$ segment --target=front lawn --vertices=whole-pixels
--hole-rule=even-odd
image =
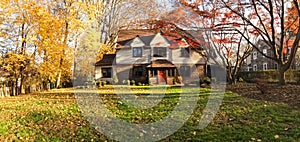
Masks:
[[[192,115],[184,125],[175,133],[161,141],[300,141],[300,109],[298,108],[281,103],[273,103],[265,101],[251,100],[232,93],[226,93],[220,109],[213,121],[206,128],[202,129],[198,127],[202,112],[208,100],[210,90],[206,89],[200,89],[200,95],[194,99],[198,99],[197,106]],[[71,90],[65,91],[56,90],[56,91],[2,98],[0,100],[0,141],[102,141],[109,139],[93,128],[83,116]],[[157,121],[166,116],[173,110],[180,98],[180,88],[173,88],[169,87],[166,91],[166,97],[154,107],[142,110],[133,108],[120,101],[112,88],[104,87],[97,91],[100,93],[95,95],[100,95],[108,108],[118,117],[128,122],[141,124],[145,124]],[[142,97],[150,94],[152,87],[135,87],[131,93],[126,94],[131,95],[138,94],[135,96]],[[152,94],[159,95],[159,89],[156,89],[157,92]]]

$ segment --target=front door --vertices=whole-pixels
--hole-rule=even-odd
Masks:
[[[164,69],[158,69],[158,82],[159,84],[164,83],[166,83],[166,70]]]

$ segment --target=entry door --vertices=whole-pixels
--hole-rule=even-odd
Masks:
[[[158,83],[166,83],[166,70],[164,69],[159,69],[158,72]]]

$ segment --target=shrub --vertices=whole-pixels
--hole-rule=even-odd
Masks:
[[[203,80],[203,82],[207,84],[208,85],[212,84],[211,83],[211,79],[209,77],[205,77]]]
[[[253,82],[253,78],[260,78],[267,81],[268,82],[278,82],[279,74],[277,70],[268,70],[266,71],[247,71],[241,72],[240,71],[239,76],[243,78],[244,81],[249,82],[256,83],[254,82]],[[285,72],[286,82],[298,82],[300,79],[300,71],[298,70],[289,70]]]
[[[105,86],[107,85],[107,81],[102,81],[102,85]]]
[[[131,85],[135,85],[135,80],[131,80]]]
[[[217,81],[218,80],[214,77],[212,77],[211,80],[212,83],[216,83]]]
[[[238,82],[244,82],[244,79],[241,77],[239,77]]]
[[[114,74],[113,79],[113,80],[116,85],[119,81],[118,80],[117,74]]]
[[[127,80],[127,85],[130,85],[130,80]]]

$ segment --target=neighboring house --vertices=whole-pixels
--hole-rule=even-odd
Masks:
[[[257,71],[270,70],[274,70],[278,69],[278,65],[275,61],[264,56],[256,50],[253,50],[252,55],[247,58],[247,70],[250,71]],[[272,50],[263,40],[259,40],[257,43],[259,49],[265,54],[266,54],[271,57],[275,55],[274,54]],[[300,69],[300,52],[298,49],[294,62],[291,66],[291,69]],[[289,50],[288,49],[287,54],[291,51]]]
[[[8,86],[8,79],[7,79],[10,75],[9,73],[4,70],[5,69],[0,68],[0,97],[9,96],[10,94],[10,90]]]
[[[116,54],[112,54],[104,55],[103,59],[99,61],[95,64],[95,80],[105,80],[111,82],[117,79],[121,84],[125,80],[133,80],[137,83],[150,84],[167,84],[171,85],[175,83],[190,83],[200,78],[204,78],[207,74],[207,63],[204,57],[194,50],[183,38],[179,38],[164,34],[160,32],[150,34],[146,32],[142,35],[134,35],[132,38],[132,34],[125,34],[128,38],[119,37],[123,40],[117,42]]]

